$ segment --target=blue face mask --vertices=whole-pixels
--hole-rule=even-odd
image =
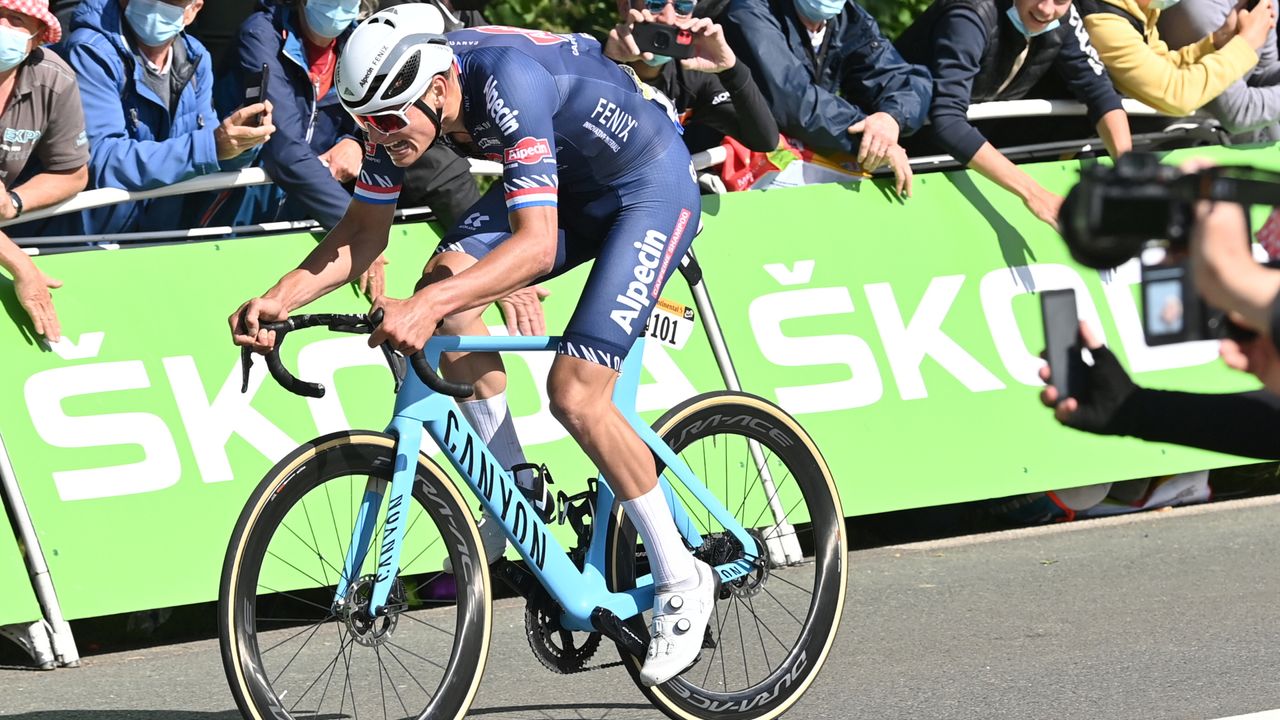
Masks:
[[[669,56],[654,54],[653,59],[641,59],[645,64],[654,67],[659,67],[666,64],[673,59]]]
[[[1149,9],[1164,11],[1178,4],[1181,0],[1151,0],[1148,6]]]
[[[845,0],[795,0],[798,12],[805,18],[813,22],[825,22],[839,15],[845,7]]]
[[[304,9],[306,21],[309,28],[318,35],[324,38],[330,39],[338,37],[357,19],[359,11],[359,0],[308,0]]]
[[[1034,33],[1029,31],[1023,22],[1015,6],[1011,6],[1007,12],[1009,18],[1019,32],[1029,39],[1057,29],[1060,25],[1060,21],[1056,19],[1051,22],[1042,29]]]
[[[0,71],[7,71],[15,67],[25,60],[28,55],[28,46],[32,36],[18,30],[7,27],[0,27]]]
[[[185,26],[183,19],[186,7],[173,5],[157,0],[130,0],[125,12],[126,18],[140,42],[149,47],[160,47],[183,31]]]

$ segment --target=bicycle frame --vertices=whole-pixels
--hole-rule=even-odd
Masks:
[[[609,592],[605,578],[607,532],[602,521],[612,515],[616,498],[603,475],[599,476],[591,540],[581,572],[518,488],[512,475],[501,467],[449,397],[432,391],[410,371],[398,395],[388,432],[396,436],[396,456],[369,612],[373,617],[384,613],[398,569],[407,513],[400,510],[409,507],[424,428],[487,511],[499,521],[528,568],[564,611],[561,622],[567,630],[596,631],[590,619],[595,608],[605,608],[624,621],[652,606],[654,589],[650,575],[637,579],[637,586],[622,593]],[[634,430],[690,494],[748,550],[744,557],[716,568],[723,583],[744,577],[754,567],[756,541],[640,416],[635,408],[644,348],[643,337],[628,352],[612,400]],[[349,587],[366,560],[368,547],[379,520],[378,514],[388,483],[371,478],[364,493],[334,600],[335,610],[343,607]],[[475,337],[439,336],[428,342],[423,355],[436,368],[442,352],[555,351],[559,337]],[[657,478],[672,509],[676,526],[694,549],[703,544],[686,508],[663,473]],[[472,573],[485,558],[462,557],[454,572]]]

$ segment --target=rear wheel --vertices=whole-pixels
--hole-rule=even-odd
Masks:
[[[488,571],[474,520],[453,483],[431,459],[420,455],[410,506],[403,514],[405,533],[399,573],[394,582],[386,613],[374,619],[367,612],[381,549],[395,455],[393,436],[352,430],[319,438],[297,449],[268,473],[245,507],[231,539],[223,569],[219,611],[221,651],[228,681],[243,716],[256,720],[283,720],[289,718],[353,717],[459,719],[465,715],[479,684],[487,654],[491,617]],[[342,608],[335,611],[334,598],[365,489],[370,483],[386,485],[364,564],[353,577]],[[446,555],[460,572],[456,577],[439,572]]]
[[[752,574],[722,587],[700,661],[666,684],[641,689],[653,704],[672,718],[763,719],[778,717],[797,701],[821,668],[837,633],[846,586],[847,556],[843,514],[830,472],[813,442],[795,420],[765,400],[744,393],[723,392],[698,396],[670,411],[653,427],[756,540],[755,553],[761,560]],[[619,507],[610,521],[610,580],[615,591],[635,586],[636,578],[648,573],[647,559],[630,521]],[[683,502],[705,542],[694,554],[713,566],[743,557],[743,548],[670,473],[669,482]],[[776,546],[797,541],[804,559],[777,566],[769,562],[768,541]],[[647,642],[649,612],[628,622],[630,629]],[[623,652],[623,661],[638,683],[642,660]],[[780,530],[773,513],[780,507],[791,527]],[[750,445],[757,442],[766,470],[762,471]],[[762,475],[772,480],[773,491],[767,491]]]

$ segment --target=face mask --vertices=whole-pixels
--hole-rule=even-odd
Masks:
[[[1160,11],[1167,10],[1178,4],[1181,0],[1151,0],[1147,8]]]
[[[359,0],[308,0],[304,9],[306,21],[311,30],[323,38],[330,39],[338,37],[357,19],[359,11]]]
[[[654,54],[653,59],[641,59],[645,64],[654,67],[660,67],[666,64],[672,60],[672,57],[663,55]]]
[[[803,17],[813,22],[824,22],[833,18],[840,14],[845,5],[845,0],[796,0],[796,8]]]
[[[28,45],[33,36],[9,27],[0,27],[0,71],[7,71],[19,65],[28,55]]]
[[[1056,19],[1051,22],[1042,29],[1034,33],[1029,31],[1023,22],[1015,6],[1011,6],[1007,12],[1009,18],[1019,32],[1029,39],[1057,29],[1060,25],[1060,20]]]
[[[185,24],[183,20],[185,7],[177,6],[155,0],[130,0],[125,12],[127,20],[141,43],[149,47],[160,47],[183,31]]]

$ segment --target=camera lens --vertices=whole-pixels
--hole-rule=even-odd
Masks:
[[[662,34],[654,36],[654,45],[656,48],[665,50],[670,46],[670,38]]]

